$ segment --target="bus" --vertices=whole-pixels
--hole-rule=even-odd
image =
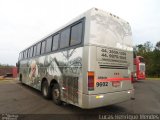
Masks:
[[[145,65],[144,58],[141,56],[136,56],[134,59],[134,67],[135,65],[134,69],[135,73],[134,71],[134,80],[145,80]]]
[[[52,99],[55,104],[60,105],[64,103],[72,104],[81,108],[88,109],[100,107],[118,103],[129,100],[133,97],[134,93],[134,89],[131,80],[131,73],[133,70],[133,53],[132,36],[131,29],[129,23],[115,15],[96,8],[93,8],[80,15],[62,27],[56,30],[52,33],[48,35],[32,45],[23,50],[19,55],[18,63],[17,65],[19,69],[19,79],[22,83],[32,87],[42,92],[42,96],[47,99]]]

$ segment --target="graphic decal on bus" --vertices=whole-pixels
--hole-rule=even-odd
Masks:
[[[53,79],[60,80],[58,81],[63,84],[62,85],[61,87],[63,87],[62,92],[63,93],[62,96],[63,98],[75,103],[78,103],[78,81],[80,76],[82,72],[82,49],[80,49],[76,48],[78,49],[73,49],[58,53],[56,54],[58,55],[52,54],[48,55],[43,57],[43,56],[39,58],[35,58],[34,60],[31,60],[26,63],[23,61],[21,61],[25,63],[21,64],[24,66],[22,67],[28,67],[28,71],[25,69],[22,70],[22,73],[24,73],[24,77],[23,75],[24,81],[25,83],[35,88],[40,89],[42,77],[44,77],[44,76],[49,79]]]

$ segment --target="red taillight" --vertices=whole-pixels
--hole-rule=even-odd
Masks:
[[[88,90],[94,90],[94,72],[88,72]]]

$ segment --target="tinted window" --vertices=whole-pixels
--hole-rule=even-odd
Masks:
[[[28,50],[28,59],[30,57],[30,53],[31,49],[30,47]]]
[[[22,60],[24,57],[24,53],[22,51],[21,56]]]
[[[40,55],[41,42],[37,44],[36,55]]]
[[[42,43],[41,52],[41,54],[45,53],[45,46],[46,44],[44,40]]]
[[[33,56],[37,55],[36,54],[36,46],[34,46],[33,51]]]
[[[25,50],[24,53],[24,57],[27,58],[27,50]]]
[[[53,38],[53,42],[52,49],[53,51],[58,49],[59,36],[59,34],[55,35]]]
[[[24,50],[23,58],[25,58],[26,52]]]
[[[33,53],[33,47],[31,47],[30,52],[30,57],[32,57]]]
[[[22,58],[22,53],[19,53],[19,60],[23,59]]]
[[[82,37],[82,23],[81,23],[74,25],[71,29],[71,40],[70,45],[75,45],[81,43]]]
[[[52,37],[50,37],[46,39],[46,52],[50,52],[51,50],[52,41]]]
[[[69,46],[69,42],[70,32],[70,28],[63,30],[61,33],[60,48],[64,48]]]
[[[23,51],[21,54],[21,59],[25,58],[24,57]]]

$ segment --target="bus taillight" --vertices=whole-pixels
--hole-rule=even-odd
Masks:
[[[94,90],[94,72],[88,72],[88,90]]]

